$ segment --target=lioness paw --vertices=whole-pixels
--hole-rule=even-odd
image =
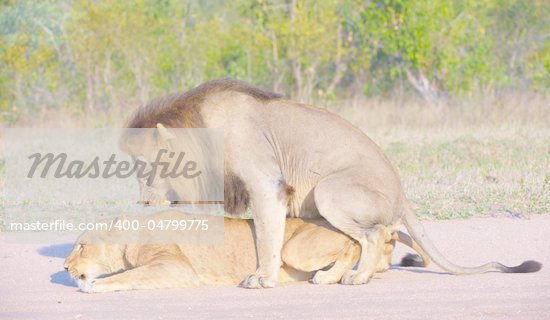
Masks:
[[[341,280],[341,283],[347,285],[355,285],[364,284],[368,283],[371,277],[371,274],[367,272],[360,272],[353,270],[348,270]]]
[[[118,291],[117,288],[110,284],[104,283],[102,283],[102,279],[94,279],[96,280],[88,281],[84,281],[80,283],[79,282],[79,287],[82,292],[89,293],[100,293]]]
[[[310,282],[314,284],[332,284],[336,283],[341,279],[328,271],[331,271],[329,270],[326,271],[320,270],[315,273],[315,274],[311,280],[310,278]]]
[[[95,281],[96,280],[88,281],[82,281],[80,280],[76,282],[80,290],[85,293],[92,293],[94,292],[93,289]]]
[[[275,280],[270,277],[265,276],[255,273],[253,273],[248,276],[245,279],[242,283],[241,286],[245,288],[253,289],[266,288],[271,288],[275,287]]]

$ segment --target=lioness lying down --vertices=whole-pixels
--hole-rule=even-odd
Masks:
[[[121,244],[116,241],[99,243],[90,241],[91,237],[108,231],[87,231],[79,237],[70,255],[65,262],[64,267],[76,281],[80,289],[85,292],[106,292],[123,290],[192,287],[209,284],[238,284],[257,264],[254,242],[254,228],[252,220],[224,219],[224,243],[212,245],[182,244],[136,244]],[[284,239],[285,243],[282,253],[283,265],[280,270],[279,282],[302,281],[310,279],[314,283],[338,283],[345,272],[355,266],[360,254],[360,247],[355,241],[335,229],[324,219],[307,220],[296,218],[288,218],[286,224]],[[377,271],[382,272],[389,268],[396,239],[412,247],[420,253],[425,263],[430,260],[405,233],[396,232],[387,236],[382,258],[377,265]],[[148,217],[153,219],[181,218],[182,213],[174,211],[165,211]]]

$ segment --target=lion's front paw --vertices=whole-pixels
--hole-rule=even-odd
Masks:
[[[345,273],[341,280],[341,283],[347,285],[355,285],[364,284],[368,283],[371,277],[371,274],[367,272],[359,272],[354,270],[350,270]]]
[[[252,289],[267,288],[271,288],[275,287],[276,280],[271,277],[265,276],[255,272],[246,277],[244,281],[242,283],[242,287]]]
[[[153,206],[169,205],[171,203],[170,201],[166,199],[166,195],[161,193],[160,191],[154,188],[150,187],[142,187],[141,192],[141,202]]]
[[[171,204],[171,202],[161,195],[157,194],[153,194],[144,201],[142,202],[144,202],[151,206],[158,206],[167,205]]]

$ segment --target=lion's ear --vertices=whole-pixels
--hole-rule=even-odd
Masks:
[[[160,139],[163,141],[168,141],[175,138],[175,135],[168,130],[162,123],[157,123],[157,127],[156,125],[159,135]]]

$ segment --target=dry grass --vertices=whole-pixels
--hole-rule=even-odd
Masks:
[[[438,219],[461,218],[476,215],[518,216],[527,217],[532,213],[550,213],[550,100],[539,97],[511,96],[498,99],[489,99],[485,102],[431,107],[414,100],[400,103],[384,101],[365,101],[355,107],[338,109],[339,113],[359,127],[381,146],[400,173],[407,195],[417,206],[418,212],[422,217]]]
[[[350,101],[328,108],[340,114],[359,127],[381,146],[401,175],[407,195],[416,205],[421,217],[437,219],[461,218],[476,215],[499,215],[527,217],[533,213],[550,213],[550,99],[541,96],[514,95],[510,96],[487,97],[473,101],[435,106],[426,106],[422,101],[401,99],[385,100]],[[109,114],[86,117],[66,113],[50,112],[41,118],[21,122],[16,126],[49,127],[119,127],[132,108],[127,107]],[[0,161],[0,173],[3,166]],[[0,193],[2,183],[0,178]]]

